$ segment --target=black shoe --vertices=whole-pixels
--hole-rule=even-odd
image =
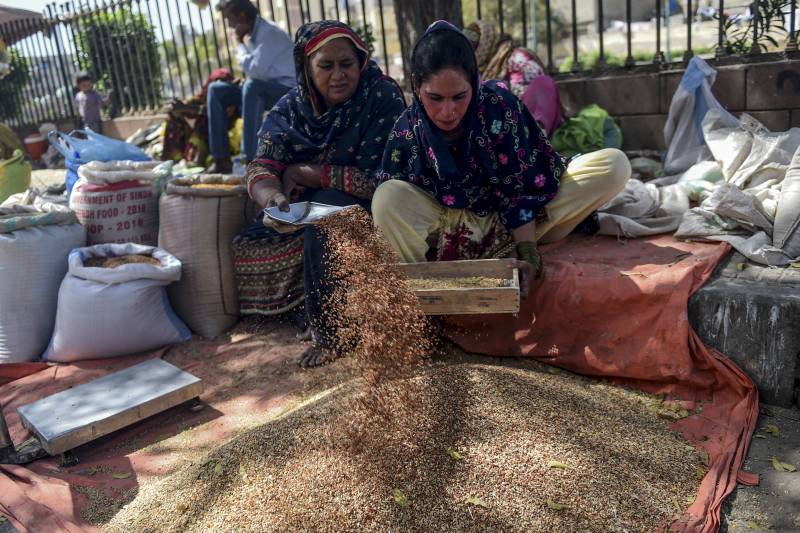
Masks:
[[[579,233],[588,236],[592,236],[598,233],[600,229],[599,222],[598,212],[594,211],[575,228],[571,233]]]
[[[227,159],[228,160],[217,160],[209,167],[203,173],[210,174],[231,174],[233,167],[231,160]]]

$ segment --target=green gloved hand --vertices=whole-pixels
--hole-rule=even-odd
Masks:
[[[518,259],[529,263],[532,267],[534,279],[538,279],[542,276],[543,270],[543,263],[542,258],[535,243],[530,241],[524,241],[516,244],[516,251]]]

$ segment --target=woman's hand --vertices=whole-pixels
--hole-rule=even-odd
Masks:
[[[252,189],[253,199],[257,204],[263,208],[268,208],[276,206],[282,211],[289,211],[289,203],[287,197],[282,190],[280,181],[276,179],[263,179],[253,184]]]
[[[322,184],[322,165],[300,164],[292,164],[287,166],[282,175],[283,194],[290,199],[294,190],[299,186],[317,189],[321,188]]]
[[[513,236],[516,243],[516,251],[518,259],[529,265],[528,274],[527,286],[530,287],[530,279],[539,279],[543,273],[543,266],[542,259],[536,244],[536,230],[535,221],[532,221],[513,230]],[[520,284],[522,289],[523,282],[521,278]],[[520,270],[521,277],[524,271]]]
[[[543,265],[542,258],[535,243],[531,241],[524,241],[516,243],[516,250],[518,259],[530,265],[531,269],[531,273],[534,279],[539,279],[543,273]]]
[[[524,299],[528,297],[530,291],[531,281],[533,274],[532,266],[528,262],[516,259],[512,259],[509,263],[509,268],[518,268],[520,288],[520,296]]]
[[[300,164],[292,164],[287,166],[282,175],[284,182],[284,189],[286,189],[287,184],[290,183],[310,188],[321,188],[322,184],[322,166],[302,163]]]

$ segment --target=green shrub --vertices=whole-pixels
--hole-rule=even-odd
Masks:
[[[599,59],[599,52],[595,51],[587,53],[579,53],[578,60],[581,72],[597,68]],[[608,67],[613,68],[624,67],[627,55],[617,54],[607,54],[605,57],[605,62]],[[645,64],[652,63],[655,54],[651,52],[637,51],[632,53],[634,61],[638,64]],[[573,57],[570,56],[558,66],[558,71],[562,73],[567,73],[572,71],[573,61]],[[701,47],[692,51],[696,55],[704,55],[715,52],[713,47]],[[680,50],[674,50],[671,52],[673,62],[682,60],[686,50]]]
[[[117,109],[124,107],[139,109],[149,106],[153,108],[160,106],[162,98],[160,62],[155,34],[147,17],[125,8],[121,8],[114,12],[97,13],[89,17],[82,17],[81,24],[75,27],[78,32],[78,58],[80,65],[91,74],[99,90],[104,91],[113,88],[111,95],[112,108]]]
[[[28,66],[24,59],[21,57],[16,49],[7,49],[6,52],[8,54],[10,69],[4,77],[0,78],[0,119],[7,120],[16,119],[20,118],[22,110],[21,102],[23,97],[22,93],[30,78]]]

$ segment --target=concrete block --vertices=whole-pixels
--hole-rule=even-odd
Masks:
[[[719,68],[715,82],[712,86],[712,92],[723,107],[729,111],[734,112],[745,109],[745,69],[741,67],[731,67],[729,68]],[[660,95],[660,112],[668,113],[670,104],[683,76],[683,71],[672,71],[661,74]]]
[[[102,126],[102,134],[114,138],[124,140],[132,135],[139,129],[163,122],[168,117],[164,114],[157,114],[155,115],[141,116],[121,117],[110,120],[103,121]]]
[[[790,406],[794,399],[797,373],[800,366],[800,274],[783,269],[779,271],[752,265],[740,272],[736,265],[746,261],[740,254],[733,254],[722,262],[709,282],[689,299],[689,321],[705,344],[720,351],[736,363],[758,386],[761,401],[785,407]]]
[[[586,80],[586,97],[592,102],[607,110],[611,115],[631,115],[654,114],[659,113],[659,76],[655,73],[644,73],[636,76],[619,76],[591,79]]]
[[[557,82],[561,101],[567,116],[572,116],[576,115],[578,111],[588,103],[586,100],[586,86],[584,78],[576,80],[562,80]]]
[[[739,111],[744,110],[746,105],[745,98],[746,70],[740,66],[724,68],[718,69],[717,77],[711,91],[723,107],[729,111]]]
[[[785,110],[772,110],[770,111],[748,111],[747,113],[757,119],[771,131],[776,132],[785,131],[790,128],[791,115],[791,111]]]
[[[790,128],[795,127],[800,127],[800,110],[791,110],[790,125],[789,123]]]
[[[659,112],[667,115],[673,97],[679,85],[683,75],[683,70],[679,71],[671,71],[662,73],[659,77],[659,99],[660,101]]]
[[[752,110],[760,110],[800,108],[800,61],[781,61],[781,62],[758,64],[747,66],[746,95],[746,108]]]
[[[666,120],[666,115],[658,114],[652,115],[640,115],[615,117],[622,131],[623,139],[623,150],[664,150],[666,147],[663,133]]]

